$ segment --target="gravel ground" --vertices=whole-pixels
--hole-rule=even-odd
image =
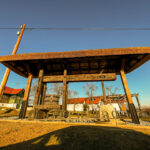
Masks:
[[[140,120],[140,124],[136,124],[131,122],[132,121],[125,120],[124,121],[127,125],[131,125],[136,126],[134,125],[139,126],[150,126],[150,122],[146,121],[144,121]]]
[[[126,125],[141,126],[150,126],[150,122],[148,121],[144,121],[140,120],[140,124],[135,124],[130,121],[132,120],[125,119],[121,119],[121,121],[125,122]],[[95,121],[88,119],[89,120],[85,119],[69,119],[62,121],[62,122],[75,123],[97,123]],[[21,120],[17,118],[19,117],[17,116],[12,116],[8,117],[1,117],[0,119],[3,120]],[[53,122],[53,120],[40,120],[41,122],[44,121]],[[54,122],[61,122],[61,121],[54,120],[56,121]],[[29,119],[25,119],[23,120],[27,120]],[[109,121],[108,123],[110,123]]]

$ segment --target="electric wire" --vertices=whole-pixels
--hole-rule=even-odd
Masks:
[[[94,28],[96,27],[90,28],[92,27],[86,28],[81,28],[83,27],[79,28],[63,28],[47,27],[26,27],[25,30],[53,30],[58,31],[56,30],[65,31],[129,31],[144,30],[142,31],[146,30],[150,30],[150,28]],[[15,30],[20,29],[22,28],[12,27],[0,27],[0,30]]]

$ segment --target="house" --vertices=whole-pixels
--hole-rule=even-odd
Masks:
[[[99,104],[101,101],[101,97],[95,97],[91,98],[93,99],[92,101],[88,98],[84,97],[82,98],[76,98],[68,99],[67,102],[67,110],[70,111],[84,111],[85,107],[88,107],[90,111],[91,110],[98,110],[99,108]]]
[[[23,89],[16,89],[9,87],[5,87],[2,98],[0,102],[1,102],[0,106],[7,107],[12,107],[10,106],[14,107],[19,108],[22,102],[25,90]]]
[[[93,110],[98,111],[100,106],[101,105],[102,105],[104,101],[103,96],[96,96],[91,99],[93,99],[92,101],[88,98],[87,97],[77,98],[72,98],[67,100],[67,110],[70,111],[77,111],[81,112],[85,110],[85,106],[86,108],[87,106],[90,111]],[[120,112],[122,111],[126,111],[127,107],[127,106],[126,102],[127,103],[125,98],[120,99],[116,99],[113,97],[112,99],[112,96],[107,96],[106,98],[107,102],[105,103],[110,103],[115,107],[116,111]]]

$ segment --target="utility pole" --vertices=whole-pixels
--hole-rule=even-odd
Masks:
[[[0,86],[0,101],[2,99],[3,93],[4,90],[8,79],[10,73],[10,69],[8,68],[7,68],[4,75],[3,79]],[[21,31],[19,32],[20,31],[17,32],[18,38],[18,39],[15,46],[14,47],[12,54],[13,55],[15,55],[17,52],[21,39],[25,28],[25,24],[24,24],[22,25],[21,26]]]

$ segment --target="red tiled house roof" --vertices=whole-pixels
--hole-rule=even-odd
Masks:
[[[69,104],[75,104],[73,103],[77,104],[81,104],[86,103],[87,104],[91,104],[91,100],[90,102],[89,98],[70,98],[72,99],[68,99],[67,102]],[[97,104],[101,101],[101,97],[94,97],[94,98],[93,102],[92,100],[93,104]]]
[[[92,104],[93,101],[93,104],[97,104],[102,101],[103,101],[103,96],[98,96],[96,97],[92,97],[95,99],[91,102],[89,99],[89,98],[84,97],[80,98],[72,98],[67,100],[67,104],[81,104],[85,103],[88,104]],[[107,103],[122,103],[126,102],[126,99],[120,100],[112,100],[108,97],[106,97],[107,101]]]
[[[14,89],[9,87],[5,87],[4,92],[2,93],[7,94],[14,95],[19,93],[25,89]]]

